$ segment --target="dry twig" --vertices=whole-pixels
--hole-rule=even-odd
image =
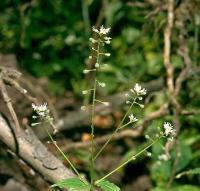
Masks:
[[[136,138],[143,135],[143,132],[144,130],[149,124],[151,122],[155,119],[162,117],[168,113],[168,106],[169,105],[165,104],[162,106],[157,110],[151,113],[146,117],[145,116],[144,120],[133,129],[125,129],[120,131],[116,133],[112,140],[118,140],[126,137],[135,138]],[[90,146],[91,146],[90,141],[86,142],[82,142],[72,143],[62,147],[63,150],[68,150],[82,148],[86,148]],[[101,144],[105,142],[110,138],[110,134],[108,134],[94,139],[94,142],[96,145]]]

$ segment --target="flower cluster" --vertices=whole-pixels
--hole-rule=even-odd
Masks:
[[[163,129],[164,127],[164,134],[165,136],[169,136],[174,137],[176,132],[176,131],[173,127],[169,122],[164,122]]]
[[[32,107],[34,111],[39,115],[37,116],[44,117],[48,115],[49,115],[49,110],[47,106],[47,103],[45,103],[41,105],[36,105],[33,103],[32,102]]]
[[[130,114],[129,116],[129,120],[132,124],[133,123],[137,121],[139,120],[132,114]]]
[[[125,97],[129,99],[127,101],[126,99],[126,104],[130,104],[130,110],[131,108],[134,104],[135,104],[142,108],[144,108],[144,105],[139,103],[139,100],[140,102],[143,98],[144,97],[141,97],[145,95],[147,91],[146,89],[141,87],[138,83],[136,83],[133,89],[130,89],[130,93],[126,93],[125,96]],[[133,123],[138,121],[138,119],[132,114],[130,114],[129,117],[129,123]]]
[[[146,89],[141,87],[137,82],[132,90],[131,88],[131,91],[139,96],[146,95],[147,90]]]
[[[144,108],[144,105],[139,103],[138,104],[138,99],[139,101],[143,99],[142,95],[143,96],[146,95],[147,91],[146,89],[141,87],[137,82],[132,90],[131,88],[130,90],[131,94],[127,93],[124,95],[129,99],[125,102],[128,104],[134,103],[135,104],[141,107],[142,108]]]
[[[94,26],[92,29],[93,31],[101,36],[104,35],[108,34],[110,32],[110,28],[104,28],[103,24],[100,28],[101,29],[96,29]]]
[[[103,25],[98,29],[94,27],[92,28],[93,32],[97,34],[95,39],[93,38],[88,39],[91,41],[92,45],[92,55],[89,56],[89,59],[95,58],[95,63],[93,68],[89,69],[84,69],[82,73],[87,74],[91,72],[97,72],[97,71],[100,67],[100,57],[103,56],[109,57],[111,54],[107,52],[102,51],[101,49],[104,45],[105,44],[110,44],[111,38],[106,35],[110,32],[110,28],[105,28]],[[96,78],[95,88],[84,90],[83,89],[82,94],[87,94],[91,91],[96,91],[96,86],[98,86],[102,88],[106,87],[106,85],[105,83],[100,81]],[[109,102],[105,102],[95,99],[95,101],[104,104],[105,106],[109,106]],[[86,106],[82,106],[81,109],[84,110],[86,109]]]
[[[111,55],[110,53],[106,52],[102,52],[100,51],[100,47],[101,45],[104,46],[104,44],[110,44],[112,38],[107,36],[107,35],[110,31],[110,28],[104,28],[103,24],[100,28],[101,29],[96,29],[94,26],[92,30],[97,34],[97,39],[92,38],[88,39],[92,42],[91,43],[95,45],[95,46],[92,47],[92,50],[98,55],[89,56],[90,60],[92,57],[96,57],[97,59],[97,61],[95,65],[95,68],[99,68],[100,64],[99,66],[99,59],[98,59],[100,55],[102,55],[108,57]]]
[[[33,119],[36,119],[38,118],[42,121],[40,122],[30,124],[33,126],[43,123],[41,122],[49,122],[49,123],[53,121],[53,119],[54,118],[50,117],[50,112],[48,108],[47,103],[42,104],[40,105],[36,105],[33,103],[32,102],[32,107],[34,111],[35,111],[37,115],[32,116]]]
[[[166,154],[162,154],[158,156],[158,160],[163,161],[168,161],[169,160],[169,156],[166,155]]]

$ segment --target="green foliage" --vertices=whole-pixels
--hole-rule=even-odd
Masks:
[[[97,186],[101,188],[105,191],[120,191],[120,188],[113,183],[110,182],[105,180],[103,180],[99,182],[98,181]]]
[[[172,164],[171,161],[166,161],[161,163],[159,160],[158,162],[154,162],[156,163],[152,166],[151,171],[151,176],[154,181],[155,181],[158,186],[162,186],[165,185],[171,174],[172,166],[171,168]]]
[[[66,90],[71,90],[79,99],[81,91],[87,88],[90,83],[90,79],[85,78],[82,73],[84,65],[88,66],[89,62],[87,58],[89,54],[88,39],[91,34],[91,27],[97,23],[102,1],[86,0],[75,0],[71,1],[63,0],[50,1],[46,0],[38,0],[34,1],[19,0],[15,1],[9,0],[1,0],[0,5],[0,49],[1,53],[13,53],[17,56],[18,64],[22,69],[27,71],[37,77],[45,77],[49,79],[49,90],[55,94],[64,94]],[[101,60],[102,64],[105,64],[98,77],[101,82],[108,82],[104,90],[98,89],[98,94],[103,95],[114,93],[130,88],[136,81],[145,82],[160,78],[166,79],[166,72],[163,63],[163,33],[166,22],[166,10],[156,12],[150,6],[145,3],[145,7],[129,6],[130,1],[113,0],[109,0],[103,8],[102,24],[112,28],[111,31],[112,41],[110,50],[111,54],[110,58]],[[181,125],[179,136],[181,156],[177,166],[176,173],[181,176],[196,172],[196,170],[182,171],[186,169],[194,169],[199,166],[199,156],[200,158],[199,143],[200,137],[199,133],[200,119],[199,115],[200,99],[200,83],[198,73],[192,69],[199,66],[200,51],[198,47],[195,53],[195,42],[198,45],[198,39],[195,41],[195,32],[198,31],[197,38],[199,35],[199,21],[200,17],[199,12],[195,12],[195,9],[191,9],[191,18],[186,18],[188,24],[184,27],[186,39],[189,43],[188,50],[192,64],[187,80],[183,84],[181,92],[177,98],[181,105],[184,109],[190,111],[194,109],[198,112],[189,116],[180,116],[179,120]],[[160,146],[166,143],[163,140],[153,146],[151,162],[147,168],[150,173],[150,177],[154,182],[156,188],[152,191],[161,191],[166,190],[160,187],[166,184],[172,173],[172,168],[176,153],[175,149],[172,152],[172,160],[159,163],[158,156],[164,152],[164,148]],[[174,76],[177,77],[180,71],[184,66],[184,59],[176,52],[179,52],[179,39],[177,30],[174,26],[172,37],[171,62],[174,68]],[[146,116],[157,109],[167,101],[168,97],[164,87],[155,93],[149,95],[144,114]],[[142,138],[135,141],[134,148],[128,149],[124,151],[125,155],[122,159],[122,162],[134,154],[143,147],[144,140]],[[161,120],[159,119],[149,125],[144,133],[154,137],[158,131],[157,127],[161,126]],[[171,190],[178,191],[195,191],[199,189],[194,186],[186,185],[182,185],[175,186],[178,180],[175,180],[175,184]],[[87,152],[78,152],[76,157],[81,159],[85,164],[89,162],[90,157]],[[187,1],[175,1],[176,15],[181,4]],[[165,120],[172,119],[171,109]],[[79,185],[86,186],[81,180],[75,180]],[[138,116],[143,117],[142,111],[138,111]],[[187,17],[184,9],[181,17]],[[60,186],[65,185],[65,181],[60,181]],[[73,180],[68,180],[67,184],[73,183]],[[153,12],[153,17],[146,16]],[[198,2],[195,0],[190,0],[191,3]],[[83,14],[84,10],[88,17]],[[107,185],[112,184],[105,181]],[[195,7],[199,10],[199,5]],[[180,22],[174,22],[175,25]],[[195,27],[195,19],[197,23]]]
[[[78,178],[70,178],[68,179],[62,180],[51,186],[53,188],[57,187],[63,189],[61,188],[66,188],[70,190],[71,191],[79,191],[87,189],[89,189],[90,186]]]
[[[186,167],[189,163],[191,159],[192,151],[191,153],[191,148],[188,146],[182,143],[180,143],[180,155],[178,164],[176,170],[176,172],[178,172]],[[175,148],[172,153],[172,158],[174,161],[177,156],[177,152],[176,154]]]
[[[152,150],[153,156],[155,161],[151,169],[151,175],[152,179],[156,182],[158,186],[166,185],[167,182],[172,174],[173,162],[176,158],[176,152],[175,148],[173,149],[172,154],[172,160],[164,161],[157,161],[160,154],[161,155],[164,151],[160,144],[154,144]],[[186,167],[189,163],[191,159],[191,151],[190,147],[182,143],[180,143],[180,156],[178,160],[179,160],[176,168],[176,172],[178,172]]]
[[[181,186],[178,186],[171,190],[174,191],[199,191],[199,187],[190,185],[185,185]]]
[[[171,189],[170,187],[170,191],[199,191],[199,187],[194,186],[190,185],[178,185],[180,186],[176,186],[172,188]],[[169,189],[168,189],[165,187],[155,187],[157,188],[153,188],[152,191],[169,191]]]

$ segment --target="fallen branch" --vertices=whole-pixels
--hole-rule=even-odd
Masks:
[[[55,127],[57,127],[59,131],[71,129],[77,127],[83,126],[83,124],[89,124],[90,116],[90,111],[85,111],[77,110],[79,111],[74,111],[67,114],[67,116],[59,120]],[[128,92],[123,92],[109,97],[105,100],[109,101],[110,105],[108,106],[103,105],[101,104],[96,106],[96,113],[101,114],[107,114],[114,110],[118,108],[123,104],[125,103],[126,99],[126,98],[124,95]],[[163,79],[160,78],[143,85],[148,91],[150,93],[162,89],[163,85]]]
[[[31,129],[26,129],[25,131],[21,131],[20,136],[14,138],[12,128],[0,114],[0,140],[4,143],[14,152],[15,152],[16,144],[18,144],[19,152],[18,151],[18,156],[37,172],[46,180],[50,182],[54,183],[62,179],[70,178],[76,176],[65,166],[64,166],[62,162],[56,158],[53,154],[49,152],[45,146],[41,143],[32,131]]]
[[[168,106],[169,105],[165,104],[162,106],[157,110],[151,113],[146,117],[145,116],[144,120],[133,129],[125,129],[120,131],[115,134],[112,140],[118,140],[127,137],[132,138],[136,138],[142,135],[144,130],[149,124],[149,123],[155,119],[165,116],[168,112]],[[88,142],[80,142],[67,144],[67,145],[62,147],[62,150],[66,151],[68,150],[84,148],[90,147],[91,144],[90,141],[86,141]],[[94,139],[94,144],[97,145],[101,144],[105,142],[109,139],[111,135],[109,134],[108,134]]]

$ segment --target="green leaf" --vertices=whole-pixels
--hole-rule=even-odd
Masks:
[[[64,179],[55,184],[54,184],[51,186],[52,188],[57,187],[62,188],[60,189],[65,188],[66,188],[70,190],[71,191],[79,191],[87,189],[89,189],[89,185],[78,178],[71,178],[67,179]]]
[[[170,190],[171,191],[199,191],[199,188],[195,186],[191,185],[179,185],[172,187]],[[168,189],[165,187],[154,187],[156,188],[152,188],[151,191],[167,191],[170,189]]]
[[[185,168],[189,163],[191,159],[192,153],[191,148],[187,145],[186,145],[182,142],[180,142],[180,151],[181,155],[180,155],[178,164],[176,170],[176,172],[179,172]],[[177,155],[175,149],[173,149],[172,153],[172,157],[174,161],[176,156]]]
[[[105,191],[120,191],[121,189],[113,183],[112,183],[108,181],[103,180],[99,182],[98,181],[97,186],[101,188]]]
[[[181,185],[177,186],[173,189],[171,190],[174,191],[199,191],[199,187],[191,185]]]
[[[193,168],[195,169],[191,169],[187,171],[184,171],[176,175],[176,177],[177,179],[183,176],[184,175],[191,175],[200,174],[200,168]]]

